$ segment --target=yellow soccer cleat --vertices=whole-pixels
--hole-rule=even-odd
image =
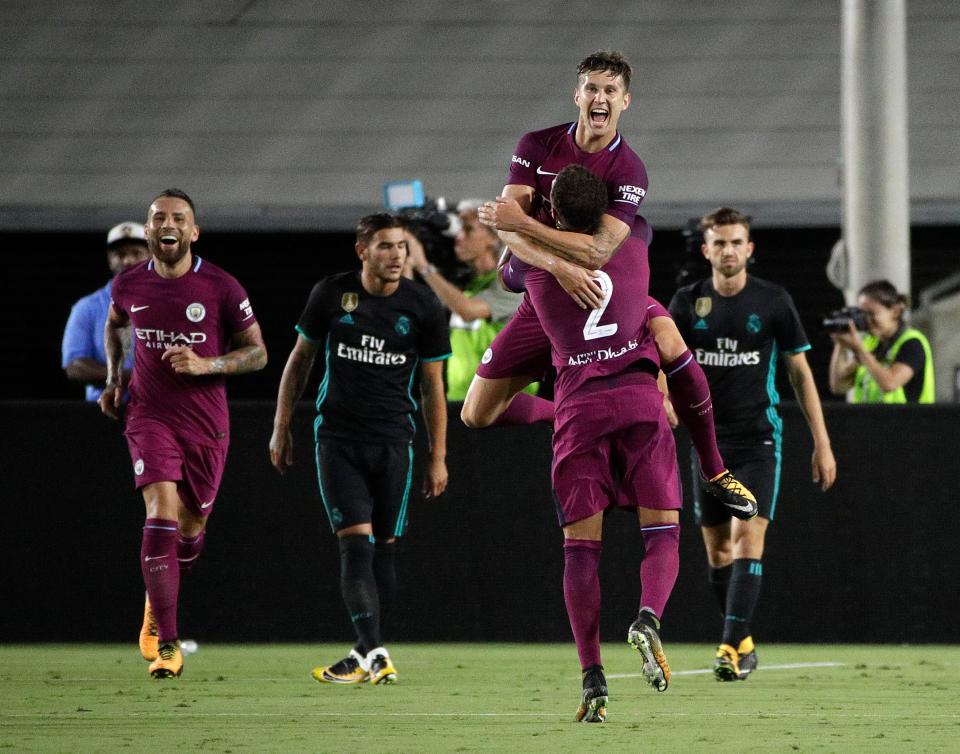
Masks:
[[[150,664],[149,671],[151,676],[156,679],[163,679],[177,677],[181,675],[183,667],[183,656],[178,646],[174,643],[164,643],[159,646],[157,659]]]
[[[752,636],[748,636],[740,642],[737,649],[738,661],[739,679],[744,680],[757,668],[758,664],[757,655],[755,649],[755,645]]]
[[[660,621],[650,610],[643,609],[628,630],[628,643],[640,653],[643,662],[642,667],[642,674],[646,681],[658,692],[665,692],[669,685],[671,673],[662,645],[659,635]]]
[[[739,679],[739,660],[737,650],[733,647],[727,644],[720,644],[717,650],[714,663],[714,675],[717,681],[735,681]]]
[[[318,682],[345,685],[353,685],[366,682],[370,676],[363,657],[355,650],[351,650],[347,657],[329,666],[322,666],[314,668],[311,673],[312,677]]]
[[[158,655],[158,631],[156,621],[152,611],[148,595],[145,599],[144,614],[143,621],[139,637],[139,648],[144,659],[151,662],[157,659]]]
[[[386,650],[381,647],[371,651],[367,656],[370,668],[369,675],[370,684],[379,685],[393,684],[397,682],[397,672]]]
[[[602,666],[596,665],[583,672],[583,688],[581,701],[575,717],[576,721],[587,723],[604,723],[607,714],[608,692]]]

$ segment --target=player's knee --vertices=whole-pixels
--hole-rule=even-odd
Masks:
[[[494,417],[478,410],[477,407],[468,401],[465,401],[462,407],[460,416],[462,421],[468,428],[477,429],[487,428],[492,424]]]

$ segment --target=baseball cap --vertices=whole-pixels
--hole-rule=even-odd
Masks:
[[[144,225],[135,222],[127,221],[114,226],[109,231],[107,237],[107,249],[111,248],[121,243],[130,242],[140,242],[145,244],[146,242]]]

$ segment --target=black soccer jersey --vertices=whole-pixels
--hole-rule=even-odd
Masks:
[[[726,297],[718,295],[709,279],[681,288],[673,297],[669,309],[684,339],[708,378],[712,397],[718,443],[733,445],[745,445],[773,438],[779,439],[781,423],[778,408],[780,399],[775,386],[777,362],[781,353],[789,354],[808,350],[810,346],[791,298],[783,287],[748,275],[746,286],[736,296]]]
[[[403,278],[393,295],[382,297],[371,295],[364,289],[358,271],[330,276],[315,285],[296,329],[308,340],[322,343],[325,373],[318,390],[315,428],[317,436],[372,442],[411,442],[415,432],[413,413],[417,407],[412,391],[418,363],[448,358],[451,352],[446,316],[438,300],[430,290]]]

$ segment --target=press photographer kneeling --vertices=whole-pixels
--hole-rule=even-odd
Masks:
[[[919,331],[906,325],[905,318],[910,296],[898,292],[888,280],[868,282],[858,293],[857,308],[847,308],[834,313],[823,322],[834,344],[830,364],[829,387],[834,394],[847,394],[850,403],[933,403],[935,399],[933,359],[928,339]]]

